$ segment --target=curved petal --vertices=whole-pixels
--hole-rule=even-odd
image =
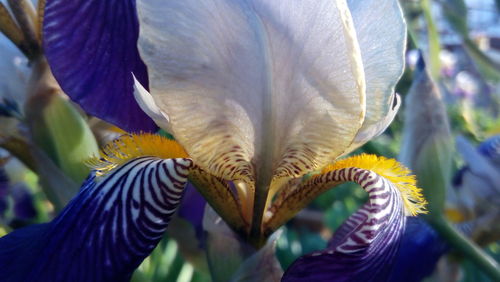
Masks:
[[[132,160],[105,176],[99,177],[92,174],[83,185],[80,192],[66,208],[50,223],[17,230],[0,239],[0,281],[121,281],[128,280],[135,269],[157,244],[162,237],[171,217],[178,205],[186,183],[188,170],[192,163],[189,159],[162,159],[151,157],[143,157]]]
[[[390,100],[392,105],[385,117],[382,118],[377,122],[369,124],[370,123],[365,122],[362,127],[357,133],[353,142],[348,149],[344,152],[344,156],[345,155],[355,150],[363,145],[367,142],[383,133],[386,130],[393,120],[399,109],[401,104],[401,97],[395,92]]]
[[[44,46],[45,53],[54,75],[64,91],[88,113],[114,124],[127,131],[153,131],[157,128],[153,121],[140,109],[133,96],[133,73],[143,85],[148,85],[147,70],[139,55],[137,48],[138,26],[135,4],[135,0],[116,0],[112,1],[86,0],[75,1],[53,0],[46,0],[43,28]]]
[[[363,120],[365,108],[365,93],[364,76],[359,48],[350,13],[345,0],[274,1],[260,0],[243,1],[213,0],[179,0],[171,1],[137,1],[140,24],[139,49],[148,69],[152,95],[156,103],[169,117],[172,133],[199,165],[214,175],[228,179],[251,179],[256,173],[268,185],[274,169],[275,174],[300,175],[315,168],[340,155],[351,143]]]
[[[411,175],[409,170],[395,160],[366,154],[362,154],[340,160],[323,168],[321,172],[302,179],[295,179],[289,182],[287,187],[280,192],[267,211],[263,227],[266,234],[270,234],[286,222],[318,196],[329,189],[345,182],[352,181],[357,183],[367,190],[374,183],[368,182],[365,178],[361,178],[358,174],[367,174],[367,177],[383,181],[384,188],[398,194],[395,200],[403,202],[404,209],[404,213],[408,215],[416,215],[420,213],[425,213],[425,206],[427,203],[421,194],[421,190],[416,185],[416,179],[414,175]],[[370,190],[366,191],[370,194]]]
[[[134,97],[142,111],[148,115],[158,126],[169,132],[171,131],[170,128],[168,118],[164,112],[156,106],[153,99],[151,95],[137,79],[133,75],[134,79]]]
[[[406,44],[406,26],[402,11],[397,0],[382,1],[374,0],[363,1],[353,0],[348,0],[348,4],[351,11],[360,47],[366,81],[366,117],[362,127],[356,138],[353,150],[384,131],[390,123],[397,111],[394,106],[393,98],[395,85],[403,73]],[[363,138],[372,127],[386,120],[385,124],[369,138]]]
[[[285,273],[282,281],[385,281],[389,275],[394,263],[398,248],[405,229],[406,219],[403,201],[400,191],[393,183],[371,171],[354,168],[347,168],[333,171],[331,177],[341,181],[354,181],[361,185],[369,194],[369,202],[346,220],[334,237],[326,250],[301,257],[292,264]]]

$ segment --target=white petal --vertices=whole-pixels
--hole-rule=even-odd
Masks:
[[[218,176],[233,177],[234,173],[254,175],[253,167],[275,169],[279,166],[292,174],[301,174],[338,156],[350,145],[363,121],[365,108],[365,81],[359,48],[350,13],[345,0],[305,0],[301,1],[269,0],[238,1],[220,0],[144,0],[137,3],[140,22],[139,48],[143,59],[147,65],[151,84],[151,92],[158,106],[168,114],[174,135],[198,164]]]
[[[351,11],[361,51],[366,80],[366,117],[361,132],[369,130],[373,125],[382,123],[386,121],[388,116],[395,115],[392,105],[392,96],[394,92],[394,87],[402,74],[404,69],[404,58],[406,42],[406,25],[400,8],[397,0],[389,0],[385,1],[373,0],[348,0],[349,7]]]
[[[394,93],[391,99],[391,106],[385,117],[379,120],[375,123],[369,123],[365,122],[362,127],[357,134],[354,141],[351,145],[344,153],[347,154],[355,150],[360,147],[367,142],[376,137],[382,134],[388,127],[392,122],[399,109],[401,105],[401,97],[396,93]]]
[[[132,73],[134,81],[134,95],[135,99],[140,107],[159,127],[164,129],[170,132],[170,129],[168,117],[156,104],[152,96],[142,85],[136,78]]]

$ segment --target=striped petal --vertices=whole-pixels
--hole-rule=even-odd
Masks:
[[[148,86],[148,80],[146,67],[140,58],[137,48],[138,26],[135,4],[135,0],[115,0],[111,1],[87,0],[66,1],[62,0],[47,0],[43,25],[44,49],[53,73],[63,90],[87,112],[116,125],[127,131],[152,131],[157,128],[155,124],[140,108],[133,96],[133,73],[142,84]]]
[[[426,202],[422,196],[421,191],[416,185],[415,175],[411,175],[409,170],[395,160],[366,154],[363,154],[340,160],[323,168],[322,172],[300,179],[291,180],[278,195],[267,211],[265,221],[263,226],[265,234],[271,234],[278,228],[291,218],[318,196],[329,189],[345,182],[352,181],[358,183],[370,194],[370,190],[373,185],[383,185],[383,189],[391,193],[391,199],[385,199],[395,202],[402,202],[404,207],[403,212],[407,215],[416,215],[420,213],[426,213],[425,208]],[[369,181],[366,179],[373,179]]]
[[[327,249],[301,257],[290,266],[284,275],[283,281],[385,281],[389,275],[395,260],[401,238],[405,229],[406,219],[402,197],[398,188],[386,179],[371,171],[355,168],[333,170],[329,175],[323,176],[339,182],[354,181],[362,186],[369,193],[369,202],[347,219],[335,234]]]
[[[168,116],[173,134],[199,166],[214,175],[226,179],[251,179],[256,175],[261,179],[258,183],[268,186],[273,175],[301,175],[339,156],[351,143],[363,121],[365,109],[365,81],[359,46],[351,14],[345,0],[272,1],[262,0],[240,1],[218,0],[177,0],[171,1],[137,1],[140,24],[139,49],[148,68],[151,93],[158,107]]]
[[[182,158],[165,160],[153,157],[142,157],[131,160],[104,176],[91,175],[81,188],[80,192],[58,217],[48,224],[37,225],[15,231],[0,239],[0,281],[125,281],[129,279],[133,271],[154,248],[162,237],[171,217],[178,205],[186,183],[188,170],[192,164],[191,160]]]

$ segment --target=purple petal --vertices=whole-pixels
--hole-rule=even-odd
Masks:
[[[79,193],[61,213],[49,224],[32,226],[15,231],[0,239],[0,281],[128,281],[133,271],[151,252],[161,239],[173,213],[179,204],[187,178],[187,171],[192,163],[189,159],[169,159],[165,160],[149,157],[135,159],[103,177],[90,176],[82,187]]]
[[[388,282],[398,282],[402,281],[409,282],[416,282],[421,281],[432,273],[440,257],[448,250],[448,246],[432,227],[427,224],[423,219],[415,217],[410,217],[407,223],[405,232],[402,239],[399,251],[397,255],[395,266]]]
[[[283,277],[283,281],[386,281],[390,274],[398,251],[399,243],[405,230],[406,218],[404,214],[403,202],[398,189],[391,183],[373,172],[365,170],[352,168],[339,171],[342,179],[354,181],[361,185],[369,194],[369,202],[346,220],[336,233],[325,250],[304,256],[295,261],[288,269]]]
[[[135,0],[104,1],[96,0],[77,0],[73,1],[53,0],[46,0],[44,23],[43,29],[45,53],[54,75],[64,91],[88,113],[110,122],[127,131],[133,132],[142,131],[153,131],[157,129],[155,124],[140,108],[133,95],[133,73],[142,85],[148,85],[147,70],[139,55],[137,47],[138,29],[138,23],[135,5]]]

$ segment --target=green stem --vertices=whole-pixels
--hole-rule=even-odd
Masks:
[[[431,2],[432,1],[428,0],[421,1],[422,9],[425,20],[427,24],[428,40],[429,47],[430,71],[432,78],[436,81],[438,81],[440,76],[440,63],[439,58],[440,46],[438,30],[432,15],[431,10]]]
[[[498,263],[473,242],[468,239],[462,234],[454,228],[452,224],[441,215],[433,217],[427,217],[428,222],[432,225],[439,234],[445,238],[452,247],[468,258],[474,263],[495,281],[500,281],[500,268]]]

